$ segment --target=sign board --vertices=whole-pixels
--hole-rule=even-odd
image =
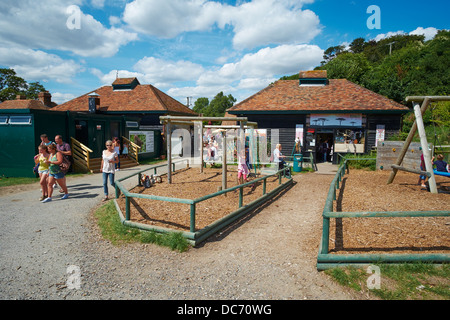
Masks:
[[[141,147],[139,153],[150,153],[155,151],[154,144],[154,131],[130,131],[129,134],[129,140]]]
[[[362,128],[362,114],[311,114],[310,119],[310,126],[319,127],[343,127],[350,128],[348,127]]]

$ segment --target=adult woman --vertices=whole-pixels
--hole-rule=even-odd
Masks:
[[[114,150],[114,145],[112,141],[108,140],[105,145],[106,145],[106,150],[103,151],[102,156],[101,167],[100,169],[102,173],[103,177],[103,185],[105,197],[104,197],[103,201],[108,201],[108,188],[107,183],[109,178],[111,186],[115,187],[114,180],[115,164],[119,162],[119,158],[117,154]]]
[[[49,156],[46,161],[49,166],[48,189],[48,197],[42,201],[44,203],[52,201],[53,186],[56,181],[62,189],[64,193],[61,199],[67,199],[69,195],[66,185],[65,176],[64,172],[62,172],[59,166],[63,161],[63,155],[57,151],[57,146],[53,143],[48,146]]]
[[[38,147],[39,150],[39,154],[35,156],[34,161],[35,159],[35,164],[39,164],[38,171],[40,179],[40,183],[42,192],[42,196],[39,200],[41,201],[47,198],[48,194],[48,189],[47,185],[48,181],[49,166],[46,162],[49,156],[48,149],[46,145],[42,144]]]
[[[274,162],[278,164],[278,170],[280,170],[284,168],[285,164],[285,162],[283,158],[285,158],[285,156],[283,156],[281,152],[282,148],[281,144],[277,144],[276,147],[276,148],[273,153],[274,157]]]

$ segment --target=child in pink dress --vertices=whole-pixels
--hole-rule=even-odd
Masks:
[[[238,164],[238,180],[239,184],[243,184],[245,182],[243,181],[248,182],[248,179],[247,179],[249,172],[248,168],[246,164],[245,153],[245,151],[242,151],[240,157],[239,155]]]

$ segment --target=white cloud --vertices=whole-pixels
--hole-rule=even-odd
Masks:
[[[388,38],[398,35],[403,35],[406,33],[403,31],[397,31],[395,32],[389,32],[385,34],[380,34],[375,37],[374,40],[378,42],[379,41]]]
[[[263,45],[276,44],[307,43],[320,33],[320,22],[318,16],[310,10],[302,10],[300,6],[293,6],[289,1],[269,0],[260,0],[246,3],[241,6],[229,11],[229,19],[234,27],[235,35],[233,42],[234,46],[239,49],[249,49]]]
[[[239,62],[226,64],[217,70],[211,70],[202,74],[197,81],[198,85],[213,85],[216,83],[231,83],[234,81],[239,81],[246,78],[272,78],[276,76],[295,73],[301,70],[309,70],[318,65],[323,57],[323,50],[317,46],[311,45],[283,45],[273,48],[264,48],[253,54],[246,54]]]
[[[15,0],[2,0],[0,7],[0,39],[8,45],[16,47],[20,46],[35,49],[45,49],[69,51],[82,56],[93,56],[110,57],[117,53],[120,47],[137,39],[137,34],[128,32],[118,28],[106,28],[91,16],[79,11],[66,11],[71,6],[81,5],[82,0],[49,0],[37,1]],[[79,28],[70,29],[67,24],[68,20],[72,23],[79,21]]]
[[[190,81],[200,76],[204,71],[203,66],[191,62],[182,60],[173,62],[174,61],[168,61],[152,57],[144,57],[133,66],[135,70],[143,74],[152,82],[169,82]]]
[[[84,67],[72,60],[65,60],[56,55],[37,50],[17,48],[6,48],[0,45],[0,65],[7,66],[15,70],[17,74],[28,81],[55,81],[61,83],[71,83],[71,79],[78,73],[82,71]]]
[[[408,35],[424,35],[425,37],[425,41],[431,40],[434,38],[438,31],[439,30],[433,27],[423,28],[424,27],[419,27],[411,32],[410,31]],[[399,31],[393,32],[389,32],[385,34],[380,34],[375,37],[374,40],[379,41],[397,35],[406,35],[407,33],[403,31]]]
[[[309,0],[305,1],[279,0],[256,0],[232,6],[216,2],[201,0],[168,0],[164,1],[154,0],[136,0],[126,5],[123,18],[135,31],[150,35],[165,38],[172,38],[184,32],[209,30],[217,26],[222,29],[228,26],[233,26],[235,34],[233,42],[236,49],[249,49],[260,46],[272,44],[279,44],[306,43],[313,39],[321,30],[319,19],[316,14],[309,10],[302,10],[302,4],[313,2]]]
[[[436,35],[438,33],[438,29],[431,27],[426,28],[420,27],[419,27],[413,31],[408,34],[413,35],[424,35],[425,37],[425,41],[432,40]]]
[[[52,101],[58,104],[62,104],[63,103],[71,100],[76,98],[76,96],[74,94],[66,93],[55,92],[50,94],[52,94]]]

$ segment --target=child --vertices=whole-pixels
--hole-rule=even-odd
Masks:
[[[448,166],[446,162],[444,160],[443,162],[444,157],[442,154],[438,154],[440,155],[437,155],[437,160],[433,162],[434,158],[433,156],[432,163],[434,165],[436,165],[436,171],[443,172],[448,172]]]
[[[248,179],[247,179],[249,172],[247,165],[246,166],[245,152],[246,151],[242,150],[238,160],[238,182],[239,184],[243,184],[245,182],[243,181],[248,182]]]
[[[125,141],[123,144],[122,156],[123,155],[126,160],[128,156],[128,145]]]

